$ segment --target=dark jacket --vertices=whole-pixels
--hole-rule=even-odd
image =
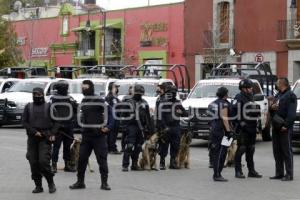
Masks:
[[[127,118],[131,115],[130,119],[122,121],[124,122],[125,127],[131,126],[132,125],[137,126],[146,134],[151,134],[154,132],[153,127],[152,121],[150,116],[150,112],[148,103],[143,99],[139,100],[141,101],[136,101],[134,98],[130,98],[125,100],[128,106],[124,105],[124,107],[123,108],[128,110],[128,112],[126,112],[122,113],[122,117],[126,117]],[[129,111],[131,107],[132,111]]]
[[[276,100],[280,102],[279,103],[278,110],[272,113],[272,115],[278,114],[281,117],[285,120],[285,125],[283,125],[287,128],[292,128],[295,120],[296,118],[297,102],[297,98],[295,94],[289,89],[285,91],[278,93],[275,97]]]
[[[50,103],[45,103],[41,105],[36,105],[33,103],[28,103],[25,107],[23,114],[22,121],[23,125],[25,128],[28,136],[33,137],[38,131],[48,136],[57,134],[58,129],[59,127],[58,123],[51,118],[50,107]],[[53,111],[54,115],[56,113],[55,108]]]
[[[258,124],[258,120],[261,114],[260,107],[259,105],[255,103],[253,99],[253,95],[246,94],[242,92],[238,93],[240,94],[237,94],[233,101],[232,105],[232,109],[234,116],[238,117],[234,120],[234,125],[237,131],[243,130],[244,131],[250,133],[256,134],[256,129]],[[249,110],[253,110],[250,112],[246,112],[245,109],[248,111]]]
[[[77,104],[75,100],[70,96],[66,96],[56,95],[51,97],[50,102],[55,108],[56,110],[57,116],[54,117],[61,118],[65,118],[67,119],[58,120],[59,123],[63,125],[71,125],[71,121],[75,119],[77,112]],[[63,104],[67,104],[70,106],[65,105],[61,105]],[[54,104],[58,103],[57,104],[57,105]]]
[[[179,117],[188,116],[188,114],[181,104],[181,101],[177,100],[178,99],[169,100],[165,98],[162,100],[161,100],[157,108],[158,112],[161,111],[161,119],[159,119],[161,129],[164,129],[168,127],[176,127],[180,126],[180,121]]]
[[[85,97],[82,101],[80,106],[81,110],[81,119],[79,125],[82,126],[83,130],[83,137],[100,137],[104,135],[102,134],[101,133],[101,128],[106,127],[111,130],[113,129],[114,125],[114,119],[112,115],[112,110],[110,106],[105,102],[105,100],[100,97],[95,95],[96,96],[89,97]],[[105,123],[106,120],[107,122],[105,125],[101,126],[100,125]]]

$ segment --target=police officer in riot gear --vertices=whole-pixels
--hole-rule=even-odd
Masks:
[[[52,88],[58,92],[51,98],[51,103],[55,108],[57,112],[57,116],[55,116],[58,120],[60,127],[58,132],[59,134],[56,139],[53,145],[52,160],[52,169],[55,174],[57,171],[57,164],[59,155],[59,151],[62,143],[63,143],[63,157],[65,164],[64,171],[69,172],[76,172],[75,163],[71,163],[70,147],[73,141],[73,129],[72,122],[74,118],[76,110],[76,103],[74,99],[68,95],[68,90],[69,84],[65,81],[60,81],[54,85]]]
[[[132,160],[131,170],[135,171],[140,169],[138,165],[138,161],[139,155],[142,150],[142,146],[145,140],[149,135],[153,133],[150,117],[149,105],[142,97],[145,91],[143,85],[135,85],[133,90],[133,94],[132,98],[126,101],[127,105],[127,110],[129,107],[131,111],[123,113],[123,115],[125,122],[126,136],[125,141],[126,147],[123,156],[122,168],[123,167],[122,171],[127,172],[130,162],[130,156]]]
[[[270,177],[270,179],[280,179],[283,181],[293,181],[293,154],[291,142],[291,138],[293,131],[293,126],[296,116],[297,103],[297,99],[296,95],[292,92],[287,78],[280,78],[277,83],[277,85],[279,92],[275,97],[275,100],[272,102],[271,107],[272,124],[273,130],[272,136],[273,140],[273,152],[275,160],[276,168],[276,173],[274,177]],[[287,173],[284,175],[284,167]]]
[[[220,87],[215,95],[219,98],[209,105],[210,118],[212,117],[210,122],[211,134],[211,149],[210,149],[212,156],[212,160],[214,172],[213,179],[214,181],[227,182],[228,180],[222,177],[221,173],[223,169],[227,153],[227,146],[222,145],[222,140],[225,135],[229,138],[233,136],[232,128],[229,121],[230,111],[230,104],[227,100],[228,96],[228,89],[224,87]]]
[[[108,149],[109,153],[114,154],[120,154],[120,153],[117,148],[116,142],[119,129],[119,121],[115,120],[115,124],[113,129],[112,129],[108,135]],[[118,91],[118,87],[119,87],[115,82],[111,82],[110,84],[109,82],[108,90],[109,92],[107,96],[105,97],[105,101],[113,108],[120,102],[118,98],[117,99]]]
[[[161,131],[163,129],[163,125],[162,124],[160,119],[159,121],[159,112],[158,108],[159,108],[161,103],[165,101],[165,96],[166,84],[162,83],[157,86],[156,94],[157,92],[158,96],[156,103],[155,114],[155,126],[157,130],[157,131]],[[160,156],[160,170],[164,170],[166,169],[165,162],[165,157]],[[163,146],[162,141],[161,139],[159,146]]]
[[[120,123],[120,131],[122,132],[121,145],[122,149],[121,152],[124,152],[125,150],[126,143],[125,145],[126,134],[125,127],[126,123],[123,123],[125,122],[121,120]],[[133,91],[133,87],[131,84],[128,89],[128,93],[127,95],[123,97],[122,101],[123,103],[129,101],[131,98],[132,100]]]
[[[83,95],[85,96],[80,106],[81,112],[81,118],[79,124],[83,128],[82,133],[82,140],[80,148],[80,152],[78,164],[77,181],[76,183],[70,186],[70,189],[81,189],[85,188],[84,177],[85,179],[85,173],[89,158],[93,150],[94,151],[99,166],[99,170],[101,175],[101,189],[105,190],[109,190],[111,189],[107,182],[108,178],[108,167],[107,158],[108,152],[107,139],[107,135],[109,131],[113,129],[114,124],[114,120],[112,116],[111,109],[107,103],[101,97],[94,94],[94,84],[89,80],[83,81],[82,90]]]
[[[242,157],[246,152],[246,159],[248,170],[249,170],[248,177],[257,178],[261,178],[262,176],[255,169],[253,157],[254,157],[255,149],[256,137],[258,124],[258,120],[260,116],[260,109],[259,105],[255,104],[253,97],[254,97],[253,92],[253,82],[249,79],[245,79],[240,81],[239,85],[240,93],[236,95],[235,99],[234,99],[232,104],[232,108],[236,117],[235,124],[236,129],[239,135],[237,142],[237,149],[235,157],[235,177],[238,178],[245,178],[245,177],[242,171],[242,166],[241,161]]]
[[[165,168],[165,159],[168,154],[168,150],[170,145],[170,162],[169,169],[179,169],[176,162],[176,157],[178,153],[180,145],[181,134],[180,129],[180,122],[179,117],[188,115],[187,113],[181,104],[181,102],[176,98],[177,94],[177,86],[169,85],[164,88],[165,89],[164,96],[159,103],[159,107],[156,108],[159,116],[158,117],[159,127],[157,128],[161,131],[166,130],[162,139],[160,143],[160,151],[159,153],[161,158],[160,167],[163,171]]]
[[[26,105],[24,110],[23,117],[23,124],[26,130],[28,136],[27,145],[27,152],[26,156],[30,164],[32,176],[36,186],[32,193],[39,193],[43,192],[42,181],[42,175],[47,179],[49,189],[49,193],[54,193],[56,189],[53,178],[54,174],[51,170],[50,162],[51,158],[51,144],[55,139],[55,134],[57,133],[58,127],[57,123],[51,118],[50,104],[45,102],[44,93],[43,88],[33,88],[33,102]]]

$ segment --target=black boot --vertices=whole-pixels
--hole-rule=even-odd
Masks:
[[[219,176],[214,176],[213,179],[214,181],[219,182],[227,182],[229,181],[222,176],[223,175],[217,175]]]
[[[56,187],[54,183],[53,177],[49,177],[47,178],[46,178],[48,183],[49,193],[55,193],[56,191]]]
[[[141,169],[138,165],[138,161],[133,161],[132,163],[131,170],[134,171],[141,171]]]
[[[107,182],[108,178],[107,176],[101,176],[101,188],[99,189],[106,190],[111,190],[111,189]]]
[[[42,193],[43,191],[42,183],[42,179],[36,179],[38,180],[34,180],[36,188],[35,186],[35,189],[31,192],[34,193]]]
[[[250,172],[249,170],[248,177],[253,178],[262,178],[262,175],[261,175],[257,172],[255,170],[251,170]]]
[[[241,170],[237,170],[239,171],[236,171],[235,176],[236,178],[245,179],[245,176]]]
[[[65,165],[64,170],[66,172],[76,172],[75,168],[73,167],[72,166],[70,161],[65,161]]]
[[[165,162],[165,158],[162,158],[161,156],[160,163],[160,170],[165,170],[166,169]]]
[[[57,173],[57,162],[52,162],[52,169],[51,169],[53,173]]]
[[[170,164],[169,169],[179,169],[178,165],[177,167],[176,159],[175,158],[171,158],[170,160]]]
[[[84,178],[78,178],[77,182],[70,186],[68,187],[71,189],[85,189],[86,187],[85,183],[84,182]]]

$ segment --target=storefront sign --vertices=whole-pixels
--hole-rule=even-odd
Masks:
[[[166,46],[168,42],[167,38],[165,37],[156,37],[155,38],[154,33],[161,32],[167,32],[168,30],[168,24],[166,23],[146,23],[142,25],[141,26],[142,31],[141,35],[141,39],[140,43],[141,47],[161,46]]]
[[[48,47],[43,47],[45,48],[33,48],[31,52],[31,57],[44,57],[48,55]]]

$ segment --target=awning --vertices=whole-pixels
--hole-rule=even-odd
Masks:
[[[112,23],[107,23],[106,26],[106,28],[116,28],[121,29],[122,27],[122,22],[110,22]],[[94,30],[99,30],[103,29],[103,25],[99,25],[95,27],[94,26]]]
[[[81,27],[73,28],[72,31],[75,32],[81,32],[86,30],[86,26],[79,26]]]

